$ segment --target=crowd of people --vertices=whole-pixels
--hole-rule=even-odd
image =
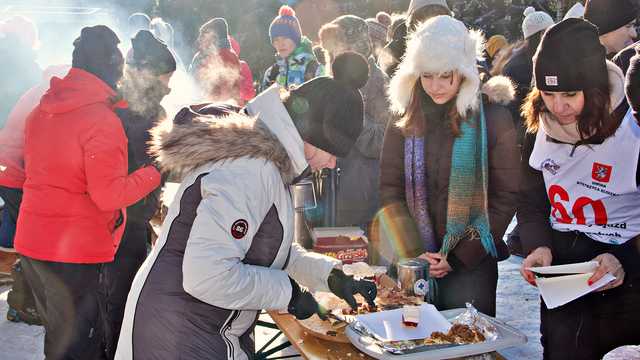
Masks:
[[[0,48],[8,51],[1,70],[8,82],[0,91],[0,196],[4,203],[0,227],[0,271],[13,279],[7,319],[45,326],[44,354],[47,359],[250,359],[255,355],[253,331],[261,310],[286,310],[299,319],[325,315],[312,291],[330,291],[355,308],[357,293],[372,305],[376,296],[376,284],[344,274],[340,261],[305,249],[294,241],[294,208],[289,187],[323,169],[341,169],[336,194],[337,226],[362,226],[371,240],[372,260],[393,270],[399,260],[418,257],[427,260],[433,290],[430,299],[440,311],[472,304],[486,315],[495,316],[498,263],[513,254],[522,256],[522,286],[537,285],[531,267],[597,261],[598,267],[588,281],[589,287],[609,272],[616,280],[568,304],[550,309],[541,301],[541,340],[545,359],[596,359],[619,346],[640,343],[637,325],[640,317],[640,159],[640,49],[635,28],[640,9],[636,0],[592,0],[574,5],[562,20],[529,6],[524,12],[521,39],[514,43],[498,33],[490,37],[454,18],[446,0],[412,0],[405,14],[380,13],[368,20],[352,14],[340,16],[320,27],[315,45],[304,33],[294,9],[282,5],[267,31],[276,56],[273,65],[254,77],[223,17],[212,18],[200,27],[192,61],[186,67],[175,52],[173,26],[138,12],[128,18],[127,40],[122,41],[113,28],[103,25],[84,27],[73,43],[72,64],[51,64],[43,71],[37,61],[38,35],[36,23],[19,15],[0,22]],[[181,182],[174,199],[163,212],[161,191],[167,181]],[[175,111],[162,105],[168,96],[189,92],[188,101]],[[195,94],[171,81],[182,74],[194,84]],[[506,243],[502,238],[515,215],[518,224]]]

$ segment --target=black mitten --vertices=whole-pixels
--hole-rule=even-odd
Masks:
[[[361,294],[372,308],[376,306],[374,301],[377,295],[377,288],[374,282],[365,280],[354,280],[353,276],[348,276],[341,270],[337,269],[333,269],[330,274],[328,280],[328,284],[331,291],[337,296],[343,299],[355,310],[357,309],[357,303],[354,297],[354,294]]]
[[[311,293],[304,289],[301,289],[299,285],[291,278],[289,278],[292,288],[292,296],[288,306],[288,312],[296,317],[297,319],[302,320],[306,319],[317,313],[323,320],[327,317],[321,312],[320,307]]]

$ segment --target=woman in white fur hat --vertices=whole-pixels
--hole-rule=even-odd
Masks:
[[[413,221],[404,222],[416,227],[415,236],[392,239],[397,258],[421,256],[430,262],[429,275],[437,286],[436,306],[441,310],[462,307],[469,301],[486,314],[495,315],[495,292],[497,281],[497,261],[508,256],[507,248],[501,238],[514,213],[517,190],[519,157],[514,126],[509,111],[501,105],[513,100],[514,90],[508,78],[494,77],[482,86],[475,60],[482,52],[484,39],[481,33],[467,30],[463,23],[448,16],[437,16],[420,25],[409,39],[406,55],[390,85],[390,99],[393,110],[401,116],[400,121],[387,127],[381,161],[381,199],[383,206],[402,210],[393,212],[396,217],[388,221],[402,221],[401,216],[409,214]]]

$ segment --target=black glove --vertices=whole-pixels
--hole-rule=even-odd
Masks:
[[[328,284],[330,289],[334,294],[343,299],[349,304],[351,308],[355,310],[357,309],[357,304],[353,294],[361,294],[372,308],[376,306],[374,301],[377,295],[377,288],[374,282],[365,280],[354,280],[352,276],[348,276],[341,270],[337,269],[333,269],[328,278]]]
[[[299,285],[291,278],[289,278],[292,288],[292,296],[288,306],[288,312],[296,317],[297,319],[302,320],[309,318],[314,314],[318,314],[321,319],[326,320],[326,317],[321,310],[319,305],[311,293],[305,289],[301,289]]]

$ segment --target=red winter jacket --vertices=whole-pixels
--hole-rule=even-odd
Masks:
[[[128,175],[127,139],[119,119],[113,111],[116,106],[112,100],[116,94],[108,85],[92,74],[73,67],[64,79],[53,78],[49,90],[27,120],[25,131],[25,174],[24,193],[16,230],[15,247],[20,254],[40,260],[69,263],[100,263],[112,261],[124,230],[125,218],[125,208],[141,199],[160,184],[160,175],[154,167],[144,167]]]
[[[253,76],[250,68],[247,62],[243,60],[239,60],[240,64],[241,85],[240,90],[240,96],[244,103],[248,102],[256,96],[256,92],[253,83]],[[239,44],[233,37],[229,37],[232,49],[240,59],[240,53],[241,49]]]
[[[24,139],[24,129],[26,119],[30,113],[38,104],[41,98],[49,87],[50,79],[54,76],[64,76],[68,71],[71,66],[65,65],[59,65],[55,66],[51,66],[43,72],[43,79],[42,83],[28,90],[19,100],[11,111],[4,126],[0,132],[0,186],[17,189],[21,189],[25,180],[23,155]]]

